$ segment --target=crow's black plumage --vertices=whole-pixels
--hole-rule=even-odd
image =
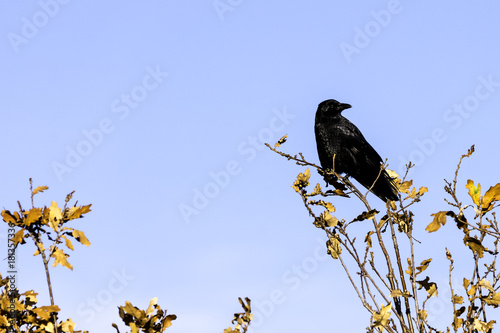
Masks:
[[[380,173],[382,163],[382,159],[374,149],[366,140],[358,128],[347,119],[340,114],[343,110],[352,107],[348,104],[340,103],[335,99],[326,100],[319,104],[316,114],[315,121],[315,130],[316,140],[319,158],[323,169],[332,169],[333,155],[335,155],[335,171],[339,174],[344,173],[354,178],[361,184],[368,189],[383,201],[392,200],[398,200],[396,185],[393,180],[385,170]]]

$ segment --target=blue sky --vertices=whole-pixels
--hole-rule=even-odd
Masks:
[[[160,306],[179,316],[169,332],[221,331],[229,326],[233,313],[240,310],[236,297],[250,297],[255,303],[254,332],[325,330],[335,325],[337,331],[363,331],[369,320],[341,272],[339,263],[327,258],[322,247],[327,239],[315,228],[291,186],[297,174],[305,170],[268,151],[262,144],[290,136],[282,150],[295,154],[301,151],[309,161],[318,162],[313,127],[317,104],[330,97],[354,106],[343,114],[358,126],[368,140],[397,172],[410,159],[417,164],[411,176],[417,185],[430,188],[416,212],[416,237],[421,240],[419,260],[435,257],[436,282],[447,283],[447,274],[438,263],[444,263],[444,242],[457,235],[450,223],[444,231],[429,236],[423,229],[431,220],[430,214],[447,208],[444,203],[443,178],[451,179],[458,159],[474,143],[477,151],[463,166],[459,187],[470,177],[487,188],[498,182],[498,139],[500,92],[499,3],[487,2],[374,1],[362,4],[344,1],[199,1],[97,2],[42,0],[0,3],[1,94],[2,126],[0,141],[3,157],[0,200],[3,209],[16,210],[18,200],[29,205],[29,177],[38,185],[48,185],[50,190],[36,197],[36,205],[50,205],[51,199],[61,203],[71,190],[80,204],[92,203],[92,212],[73,226],[85,232],[92,244],[88,249],[79,245],[69,259],[75,270],[53,268],[56,302],[63,309],[62,318],[72,317],[78,328],[102,333],[119,320],[116,307],[127,300],[145,309],[150,298],[158,297]],[[42,263],[31,255],[35,249],[25,245],[19,252],[19,282],[21,290],[36,289],[41,302],[48,303]],[[336,217],[350,219],[363,209],[355,199],[335,198]],[[437,321],[452,310],[444,297],[433,300],[431,313]],[[468,256],[457,240],[456,256]],[[6,247],[6,228],[0,238]]]

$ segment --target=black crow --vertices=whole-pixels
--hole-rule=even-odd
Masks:
[[[388,199],[398,201],[396,184],[385,170],[381,171],[382,159],[374,149],[366,140],[358,128],[340,113],[345,109],[351,108],[350,104],[339,103],[335,99],[326,100],[319,104],[315,118],[315,132],[318,154],[323,170],[331,169],[333,165],[333,158],[335,154],[335,171],[339,174],[344,173],[352,177],[382,200],[385,202]]]

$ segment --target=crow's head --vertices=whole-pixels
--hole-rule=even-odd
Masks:
[[[326,117],[330,116],[331,117],[339,115],[344,109],[352,108],[350,104],[341,103],[333,99],[329,99],[322,102],[318,105],[318,109],[317,112]]]
[[[341,103],[333,99],[327,99],[327,100],[320,103],[319,103],[318,107],[318,111],[316,113],[322,117],[334,117],[340,115],[340,114],[343,110],[348,109],[351,107],[349,104]]]

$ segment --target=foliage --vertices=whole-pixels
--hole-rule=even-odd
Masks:
[[[162,310],[160,306],[157,303],[157,298],[152,298],[146,311],[138,309],[129,302],[127,300],[125,306],[119,306],[119,316],[127,326],[131,327],[131,333],[138,333],[140,328],[145,332],[164,332],[166,328],[170,327],[172,323],[177,317],[176,315],[167,315],[166,311]],[[117,325],[113,323],[112,326],[120,333]]]
[[[0,287],[1,291],[0,300],[0,333],[13,332],[55,332],[54,319],[57,320],[57,314],[60,310],[57,305],[45,306],[37,306],[37,294],[32,290],[19,294],[18,290],[9,288],[9,277],[2,279],[0,275]],[[76,333],[82,331],[74,331],[75,323],[70,319],[63,322],[59,322],[58,327],[58,331],[63,332],[72,332]]]
[[[4,278],[0,274],[0,333],[17,332],[43,333],[48,332],[65,332],[76,333],[83,332],[74,330],[76,325],[70,318],[64,321],[58,320],[59,307],[55,305],[50,278],[49,264],[52,260],[52,267],[59,265],[73,270],[73,265],[68,261],[69,255],[67,250],[74,251],[72,240],[87,246],[91,244],[83,232],[68,226],[69,222],[83,218],[85,214],[89,213],[91,205],[77,206],[76,202],[72,207],[68,205],[72,198],[74,191],[67,195],[62,209],[54,200],[50,206],[34,207],[34,196],[47,190],[48,186],[40,186],[34,189],[30,178],[31,202],[32,207],[25,211],[18,200],[19,211],[2,210],[1,215],[4,221],[9,225],[8,256],[9,274],[16,271],[16,247],[27,243],[30,239],[36,246],[35,256],[40,255],[44,264],[51,305],[47,306],[38,306],[37,301],[37,293],[32,290],[20,293],[16,287],[16,275],[12,274]],[[173,314],[169,314],[157,304],[157,298],[152,298],[147,310],[141,310],[127,301],[124,306],[118,307],[120,317],[127,326],[131,328],[131,333],[160,333],[172,325],[172,321],[178,318]],[[252,318],[249,298],[245,298],[246,304],[239,298],[245,312],[235,314],[233,323],[237,322],[235,329],[229,328],[223,332],[246,332]],[[117,325],[113,323],[112,326],[119,332]]]
[[[438,284],[424,273],[431,263],[432,257],[418,262],[413,234],[414,226],[414,214],[410,209],[421,200],[422,196],[428,191],[426,187],[416,188],[407,176],[412,164],[407,165],[406,174],[402,177],[387,169],[399,187],[398,201],[387,201],[384,215],[369,205],[366,197],[368,193],[363,194],[351,183],[348,177],[342,177],[333,170],[324,170],[318,165],[308,162],[301,153],[292,155],[277,150],[286,139],[282,138],[274,147],[266,144],[269,149],[301,166],[307,166],[306,170],[298,175],[292,187],[300,196],[305,207],[312,218],[314,226],[324,231],[327,237],[326,249],[333,259],[338,260],[363,306],[371,314],[367,332],[384,331],[393,332],[456,332],[460,329],[464,332],[491,332],[496,322],[491,319],[490,309],[500,306],[500,273],[496,267],[500,234],[494,211],[500,200],[500,184],[493,186],[482,196],[480,186],[469,180],[466,186],[472,204],[463,205],[457,196],[457,178],[462,159],[471,155],[474,150],[474,146],[460,159],[453,182],[446,181],[445,190],[452,198],[445,201],[454,209],[433,214],[434,220],[425,228],[429,232],[435,232],[445,224],[448,216],[454,219],[457,226],[464,234],[463,243],[472,253],[471,279],[463,278],[464,296],[455,293],[451,281],[453,262],[451,253],[446,249],[446,257],[449,261],[449,276],[454,319],[444,331],[435,328],[428,322],[426,304],[429,299],[438,295]],[[333,215],[337,208],[327,198],[348,197],[353,195],[362,202],[366,210],[351,220],[340,219]],[[326,181],[334,186],[334,190],[324,190],[318,182],[311,191],[311,172],[309,167],[315,168]],[[360,242],[350,227],[361,221],[371,222],[372,227]],[[474,217],[467,219],[464,212],[469,208],[473,209]]]
[[[245,298],[245,300],[240,299],[239,297],[239,301],[244,311],[245,312],[239,313],[235,313],[232,323],[237,323],[234,329],[230,327],[224,330],[224,333],[246,333],[253,317],[251,313],[251,301],[249,298]]]

